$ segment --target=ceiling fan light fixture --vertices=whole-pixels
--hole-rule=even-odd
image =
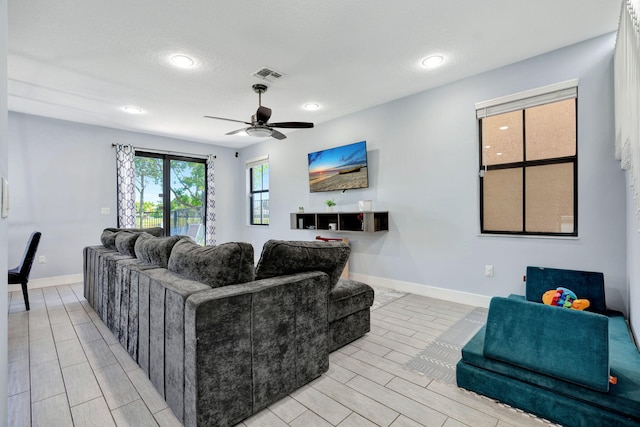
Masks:
[[[253,126],[246,129],[246,132],[249,136],[262,138],[269,137],[273,134],[271,129],[266,127]]]
[[[176,66],[180,68],[190,68],[194,66],[195,65],[195,61],[191,58],[185,55],[177,54],[179,55],[173,55],[171,58],[171,62]]]
[[[432,69],[437,67],[441,65],[444,61],[444,57],[440,55],[433,55],[426,58],[422,60],[422,66],[427,69]]]

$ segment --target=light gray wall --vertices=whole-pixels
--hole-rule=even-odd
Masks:
[[[7,98],[7,29],[8,25],[7,18],[7,0],[0,0],[0,176],[8,177],[8,139]],[[4,291],[0,292],[0,313],[4,313],[0,317],[0,348],[8,349],[8,319],[5,314],[8,310],[7,276],[0,274],[0,288]],[[0,424],[4,424],[7,419],[7,380],[8,354],[4,350],[0,352]],[[8,220],[0,218],[0,272],[6,271],[8,267],[7,262],[7,248]]]
[[[42,231],[42,238],[38,254],[46,256],[46,264],[34,264],[31,277],[36,278],[63,276],[82,273],[82,247],[101,243],[99,237],[104,227],[116,227],[116,171],[114,143],[123,143],[141,147],[195,154],[216,154],[217,236],[218,242],[237,240],[232,229],[221,225],[234,221],[231,207],[237,191],[234,181],[238,160],[234,155],[235,151],[228,148],[125,131],[11,112],[9,116],[9,175],[12,186],[12,208],[8,231],[9,263],[18,263],[28,237],[33,230]],[[110,215],[100,215],[103,207],[110,208]]]
[[[315,129],[289,132],[285,141],[272,140],[249,147],[240,153],[243,160],[266,154],[270,155],[270,227],[246,226],[246,219],[239,217],[236,225],[243,228],[244,240],[253,242],[258,252],[267,238],[312,240],[317,232],[289,230],[289,214],[302,204],[307,211],[324,211],[323,200],[335,197],[338,210],[357,210],[357,200],[372,199],[374,210],[388,210],[390,214],[390,232],[371,235],[348,233],[352,245],[351,272],[396,281],[424,285],[489,296],[524,292],[522,278],[528,265],[532,265],[605,272],[608,302],[612,307],[624,310],[627,292],[624,176],[613,156],[612,58],[614,35],[610,34],[412,96],[401,99],[319,125]],[[552,239],[479,236],[478,134],[474,103],[566,80],[579,77],[578,122],[579,178],[579,239]],[[368,145],[370,189],[309,194],[306,155],[310,152],[366,139]],[[494,265],[495,277],[484,277],[485,264]],[[238,200],[238,210],[244,209],[245,200]],[[238,179],[244,179],[244,171],[239,171]]]
[[[218,242],[242,240],[254,243],[257,258],[264,242],[270,238],[312,240],[317,232],[289,230],[289,214],[302,205],[308,211],[324,211],[323,200],[334,197],[340,210],[357,210],[357,200],[372,199],[376,210],[390,210],[390,232],[368,235],[349,233],[353,250],[350,268],[354,273],[401,283],[424,285],[489,296],[523,292],[522,276],[528,264],[605,272],[609,305],[627,312],[627,255],[624,175],[613,158],[612,55],[614,35],[607,35],[448,85],[318,125],[315,129],[288,132],[288,140],[263,142],[242,150],[239,159],[231,149],[14,113],[9,116],[9,160],[13,194],[13,206],[8,239],[10,264],[18,260],[29,232],[37,227],[44,232],[40,253],[47,255],[47,264],[35,264],[33,278],[81,273],[81,247],[97,243],[101,228],[115,225],[115,156],[111,144],[115,142],[200,154],[217,153],[216,178]],[[579,239],[540,239],[478,236],[477,124],[473,104],[480,101],[579,77]],[[370,189],[309,194],[306,157],[309,152],[363,140],[368,140]],[[265,154],[271,157],[271,223],[270,227],[247,226],[244,161]],[[495,277],[484,277],[484,264],[494,265]],[[112,215],[100,216],[101,207],[110,207]]]

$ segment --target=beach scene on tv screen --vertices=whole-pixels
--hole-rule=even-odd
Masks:
[[[360,142],[324,150],[308,154],[309,174],[310,192],[316,192],[351,189],[358,188],[368,188],[367,158],[366,145],[365,140]]]

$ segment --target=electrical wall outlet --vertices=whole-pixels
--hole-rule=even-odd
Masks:
[[[101,214],[104,215],[110,215],[110,208],[106,207],[102,207],[104,208],[101,208]]]
[[[493,277],[494,272],[493,267],[492,265],[485,265],[485,276],[488,277]]]
[[[40,255],[38,258],[38,262],[41,264],[45,264],[46,262],[46,256],[44,255]]]

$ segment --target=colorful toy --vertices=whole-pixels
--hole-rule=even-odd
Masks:
[[[578,299],[574,292],[566,288],[559,287],[554,290],[550,290],[544,293],[542,297],[543,304],[579,310],[584,310],[590,306],[590,302],[585,299]]]

